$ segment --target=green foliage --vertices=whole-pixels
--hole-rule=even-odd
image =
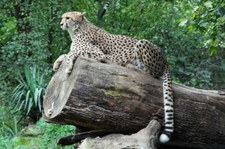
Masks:
[[[32,110],[36,112],[41,114],[42,108],[43,94],[46,84],[44,80],[44,73],[43,73],[38,69],[35,67],[33,67],[25,66],[24,72],[25,74],[25,80],[22,76],[20,72],[19,74],[19,78],[17,78],[17,79],[19,83],[15,89],[13,90],[13,94],[12,96],[14,105],[15,103],[15,108],[13,108],[17,111],[26,111],[26,115],[28,115],[31,111]]]
[[[189,17],[190,22],[187,28],[191,31],[195,30],[199,31],[204,34],[204,37],[203,44],[205,47],[210,49],[212,55],[213,54],[217,54],[218,50],[224,50],[225,48],[225,2],[221,0],[208,1],[202,0],[200,1],[196,1],[192,4],[194,7],[192,11],[192,15],[190,19]]]
[[[13,148],[13,144],[11,142],[11,138],[9,137],[4,136],[0,136],[0,148],[8,149],[12,149]]]
[[[6,107],[2,106],[1,108],[0,106],[0,123],[1,121],[0,126],[0,132],[1,136],[15,136],[18,132],[19,130],[18,121],[21,116],[15,115],[13,115],[13,116],[9,114],[10,112]]]
[[[37,122],[36,126],[32,126],[32,125],[23,129],[18,135],[14,137],[2,136],[0,134],[0,148],[13,149],[11,148],[18,149],[28,149],[33,148],[44,149],[49,148],[66,149],[70,149],[74,147],[72,146],[63,147],[57,146],[57,140],[61,137],[68,135],[74,134],[75,130],[74,126],[64,125],[51,124],[47,123],[42,119],[41,119]]]
[[[51,144],[56,144],[57,140],[61,137],[62,137],[76,133],[75,132],[75,127],[73,126],[67,125],[51,124],[47,123],[42,119],[40,119],[36,125],[36,127],[44,132],[43,136],[42,134],[42,139],[46,140],[43,144],[43,146],[52,147],[48,144],[50,143]]]
[[[16,21],[15,17],[9,17],[1,15],[0,14],[0,19],[3,20],[4,20],[4,24],[2,24],[2,26],[0,30],[0,45],[3,46],[16,32]]]

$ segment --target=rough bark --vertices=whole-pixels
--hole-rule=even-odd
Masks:
[[[115,134],[111,134],[106,136],[102,138],[97,138],[91,139],[93,138],[87,138],[83,141],[79,147],[79,149],[156,149],[158,145],[157,143],[158,137],[160,130],[161,127],[159,122],[155,120],[152,120],[148,125],[147,127],[134,134],[130,135]]]
[[[147,126],[153,115],[159,111],[163,107],[162,88],[162,81],[153,78],[145,73],[133,70],[116,65],[102,63],[88,59],[78,59],[74,66],[73,72],[69,76],[65,74],[65,63],[52,78],[47,88],[44,103],[44,116],[47,121],[62,124],[70,124],[84,127],[96,130],[102,129],[113,130],[114,132],[129,133],[134,133]],[[175,119],[175,132],[170,144],[178,144],[184,146],[188,146],[200,148],[225,148],[225,96],[219,95],[217,91],[202,90],[175,84],[173,85],[174,97]]]

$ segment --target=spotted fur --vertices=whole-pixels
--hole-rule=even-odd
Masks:
[[[61,55],[54,64],[54,70],[58,69],[62,61],[62,60],[66,58],[68,67],[67,66],[67,71],[69,74],[72,70],[74,61],[80,55],[88,57],[92,57],[98,60],[110,59],[113,62],[123,66],[127,66],[134,65],[139,68],[147,72],[154,77],[163,77],[163,87],[164,103],[165,123],[165,127],[163,132],[160,137],[160,141],[164,143],[169,141],[174,130],[174,119],[173,104],[172,85],[172,81],[170,73],[167,62],[163,55],[162,51],[155,45],[147,40],[142,39],[142,40],[135,39],[127,36],[110,34],[104,30],[97,27],[90,23],[85,17],[85,13],[77,12],[68,12],[63,14],[61,23],[60,24],[62,29],[66,30],[69,32],[72,42],[70,50],[68,54]]]

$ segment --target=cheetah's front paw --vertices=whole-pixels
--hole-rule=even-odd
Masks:
[[[67,58],[66,63],[66,74],[70,74],[72,72],[73,68],[73,60],[69,58]]]
[[[66,73],[66,74],[70,74],[71,73],[73,69],[74,63],[75,62],[77,57],[72,53],[70,53],[67,55],[66,62],[66,71],[65,69]]]
[[[62,54],[64,55],[59,56],[55,62],[54,63],[53,67],[53,71],[57,71],[62,63],[62,61],[66,58],[66,54]]]

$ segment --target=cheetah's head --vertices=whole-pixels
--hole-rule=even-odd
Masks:
[[[84,12],[66,12],[68,13],[64,13],[62,16],[62,19],[60,23],[61,28],[64,30],[68,30],[70,33],[70,31],[74,31],[78,29],[80,25],[83,20],[86,13]]]

